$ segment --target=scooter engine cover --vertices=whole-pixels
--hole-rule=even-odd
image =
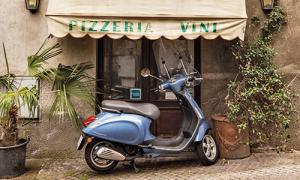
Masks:
[[[154,139],[154,136],[150,133],[149,129],[151,120],[146,117],[138,115],[132,114],[122,113],[104,112],[96,116],[96,120],[84,129],[83,130],[84,133],[90,136],[96,137],[101,139],[125,144],[134,145],[142,144],[145,140],[146,141]]]

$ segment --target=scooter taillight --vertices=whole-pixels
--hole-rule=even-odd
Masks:
[[[93,115],[89,117],[83,122],[83,126],[86,127],[96,119],[96,115]]]

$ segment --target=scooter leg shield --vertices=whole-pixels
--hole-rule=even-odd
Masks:
[[[194,141],[194,142],[198,142],[202,141],[203,138],[206,132],[211,129],[211,126],[205,119],[200,125],[197,135]]]

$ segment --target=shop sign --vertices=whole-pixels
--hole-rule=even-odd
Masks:
[[[237,37],[244,39],[244,32],[246,25],[246,19],[173,19],[161,19],[157,18],[149,19],[125,19],[115,18],[109,19],[93,17],[70,17],[50,16],[48,19],[49,32],[57,37],[63,37],[70,33],[74,37],[82,37],[88,34],[90,36],[94,38],[101,38],[106,35],[113,39],[118,39],[125,36],[131,39],[138,39],[144,36],[147,38],[152,40],[161,38],[162,36],[168,39],[177,39],[181,36],[188,39],[195,39],[201,36],[207,39],[213,39],[220,36],[224,39],[233,39]]]
[[[247,22],[246,5],[245,0],[157,0],[148,1],[136,0],[129,0],[125,2],[124,0],[101,0],[101,4],[98,0],[70,0],[66,1],[58,0],[49,0],[48,8],[46,13],[49,33],[57,37],[64,37],[69,34],[73,37],[79,38],[88,35],[93,38],[98,39],[107,36],[113,39],[119,39],[125,36],[134,40],[144,37],[153,40],[163,37],[172,40],[182,37],[190,40],[199,38],[200,36],[206,39],[214,39],[220,37],[227,40],[231,40],[237,38],[243,40],[245,34],[244,30]]]
[[[88,32],[116,33],[148,33],[146,32],[153,33],[157,33],[163,31],[169,31],[171,30],[175,32],[186,33],[200,33],[198,32],[207,33],[217,33],[218,29],[218,22],[190,21],[166,21],[166,24],[163,25],[161,22],[142,21],[118,20],[91,20],[73,19],[69,19],[68,23],[68,27],[69,32],[75,31]]]
[[[130,91],[130,100],[141,100],[141,88],[131,88]]]

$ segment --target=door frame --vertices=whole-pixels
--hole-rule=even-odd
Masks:
[[[104,65],[103,67],[104,61],[104,39],[102,38],[97,40],[96,47],[96,92],[101,92],[102,89],[103,91],[104,85]],[[195,69],[199,71],[200,74],[202,74],[201,69],[201,39],[200,37],[194,40],[194,65]],[[150,59],[151,54],[150,49],[151,44],[151,40],[145,39],[147,38],[142,38],[142,61],[141,63],[142,67],[147,67],[149,66],[148,61],[149,63],[149,60],[143,61],[143,59]],[[201,86],[195,86],[194,89],[195,100],[201,108]],[[96,102],[95,109],[96,113],[100,112],[99,106],[103,100],[105,95],[98,93],[96,95]],[[145,92],[142,92],[142,96],[149,96],[149,93]],[[144,86],[150,82],[147,77],[146,81],[149,81],[148,83],[142,83],[142,86]],[[146,97],[147,100],[150,97]]]

